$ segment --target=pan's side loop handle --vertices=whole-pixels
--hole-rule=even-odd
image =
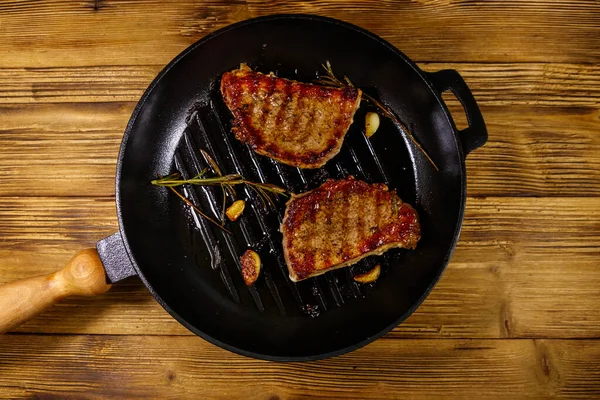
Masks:
[[[429,80],[440,95],[444,92],[451,91],[460,101],[465,111],[469,125],[468,127],[458,132],[458,136],[462,146],[465,157],[472,151],[482,146],[487,142],[488,136],[487,129],[481,112],[470,90],[461,75],[456,70],[448,69],[431,73],[427,73]]]
[[[136,272],[125,248],[121,234],[118,232],[98,242],[96,248],[104,266],[109,283],[115,283],[131,276],[136,275]]]

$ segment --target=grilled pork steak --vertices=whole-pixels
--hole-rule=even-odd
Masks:
[[[237,139],[248,144],[258,153],[272,158],[286,164],[303,168],[317,168],[322,166],[339,152],[348,129],[353,121],[353,117],[360,104],[361,90],[354,88],[330,88],[279,78],[271,74],[267,75],[253,71],[243,63],[240,68],[223,74],[220,88],[225,103],[234,115],[233,131]]]
[[[421,236],[418,215],[410,205],[402,202],[400,198],[384,184],[370,184],[350,177],[342,180],[329,180],[317,189],[298,195],[293,195],[288,202],[281,228],[283,235],[283,249],[291,281],[298,281],[353,264],[370,255],[379,255],[392,248],[400,247],[414,249]]]

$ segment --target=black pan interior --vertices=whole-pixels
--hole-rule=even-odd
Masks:
[[[278,360],[299,360],[321,358],[349,351],[367,343],[396,326],[416,308],[437,281],[447,263],[457,238],[464,205],[464,161],[446,110],[419,70],[392,46],[361,29],[329,19],[307,16],[278,16],[251,20],[224,29],[201,40],[173,61],[152,84],[138,105],[126,132],[120,156],[117,177],[117,203],[122,233],[127,249],[140,276],[156,298],[172,315],[194,332],[216,344],[245,355]],[[371,182],[388,182],[404,200],[416,206],[421,218],[423,237],[416,251],[396,250],[348,270],[298,285],[301,301],[295,296],[276,261],[278,253],[270,250],[260,226],[248,216],[251,235],[250,245],[261,253],[271,282],[277,290],[282,304],[278,304],[263,277],[256,286],[264,312],[244,285],[232,259],[223,251],[224,262],[240,301],[230,295],[219,270],[211,269],[210,255],[187,206],[166,189],[149,185],[151,179],[175,171],[175,158],[189,166],[194,164],[184,142],[187,134],[195,147],[203,147],[204,134],[208,136],[225,172],[235,172],[236,161],[253,181],[261,178],[253,163],[257,160],[263,179],[282,186],[282,175],[294,191],[309,190],[321,184],[326,177],[342,177],[351,174]],[[358,112],[341,154],[319,171],[303,171],[304,181],[293,168],[277,165],[257,154],[254,159],[229,131],[230,117],[217,93],[220,75],[244,62],[263,72],[275,71],[279,76],[311,81],[327,59],[336,71],[351,78],[354,83],[390,106],[419,139],[440,168],[438,173],[401,134],[397,127],[385,119],[370,143],[384,169],[383,175],[365,142],[362,130],[365,106]],[[369,267],[380,262],[385,269],[381,278],[373,286],[354,288],[346,275]],[[280,246],[277,213],[272,211],[263,216],[271,239]],[[229,224],[234,229],[235,249],[241,255],[247,245],[238,225]],[[219,229],[211,228],[219,246],[226,247]],[[227,135],[234,150],[232,157],[222,135]],[[206,194],[197,189],[195,196],[202,202]],[[284,201],[278,201],[279,213],[284,209]],[[329,288],[337,284],[338,294]]]

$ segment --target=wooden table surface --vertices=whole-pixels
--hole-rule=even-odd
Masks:
[[[442,279],[421,307],[404,323],[383,338],[351,354],[319,362],[277,363],[254,360],[227,352],[189,333],[159,306],[138,279],[129,279],[98,298],[71,298],[0,339],[0,398],[250,398],[254,399],[315,398],[600,398],[600,41],[600,4],[597,0],[523,1],[422,0],[418,1],[288,1],[258,0],[203,1],[11,0],[0,2],[0,283],[51,272],[63,266],[75,252],[116,231],[114,172],[121,136],[136,102],[160,69],[186,47],[212,31],[238,20],[275,13],[313,13],[339,18],[370,30],[393,43],[428,72],[452,67],[462,74],[480,104],[489,132],[489,142],[467,159],[468,193],[464,226],[456,252]],[[457,101],[448,100],[460,126],[465,120]]]

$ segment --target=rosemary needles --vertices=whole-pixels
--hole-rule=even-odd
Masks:
[[[218,167],[215,169],[215,165],[211,165],[217,173],[217,176],[207,176],[207,170],[205,169],[195,176],[189,179],[182,179],[180,173],[178,172],[151,181],[151,185],[167,187],[185,202],[189,205],[200,215],[230,234],[231,232],[224,227],[224,219],[219,223],[202,212],[188,199],[173,188],[184,185],[219,186],[224,191],[235,194],[233,187],[235,185],[246,185],[255,192],[266,208],[268,206],[275,207],[272,196],[282,195],[286,196],[288,195],[286,190],[278,186],[266,183],[259,183],[250,181],[238,174],[232,174],[222,175]]]
[[[362,99],[377,108],[381,114],[389,119],[398,125],[400,129],[413,143],[423,154],[437,171],[439,171],[439,169],[433,160],[414,137],[408,129],[390,109],[373,97],[363,92],[362,95]],[[355,87],[355,86],[348,77],[344,76],[343,80],[341,79],[335,74],[329,61],[325,61],[327,62],[322,66],[326,73],[314,82],[324,86],[336,87],[340,88],[347,87]]]

